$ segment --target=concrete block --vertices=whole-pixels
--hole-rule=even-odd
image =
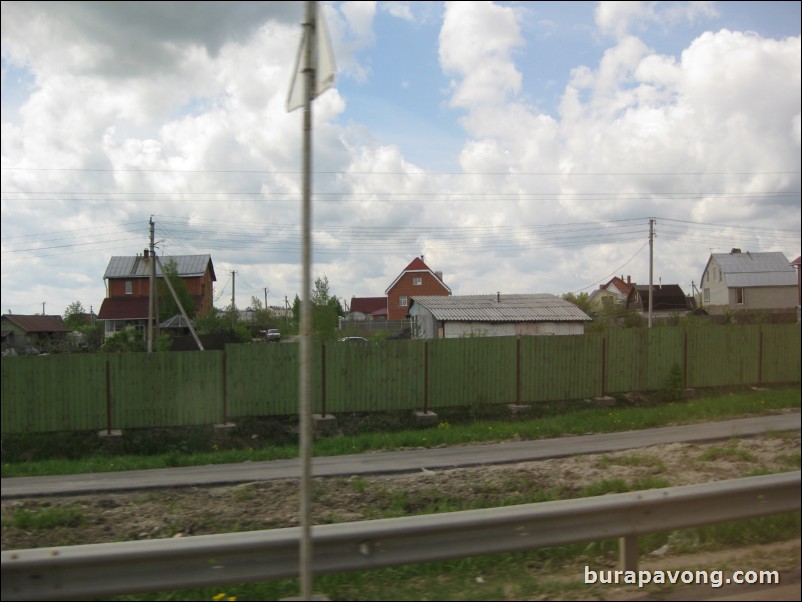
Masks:
[[[104,429],[98,432],[98,437],[103,438],[117,438],[122,437],[122,431],[115,429],[110,430]]]
[[[435,424],[439,423],[439,418],[437,414],[433,412],[416,411],[415,414],[416,419],[419,423],[428,424]]]
[[[515,414],[529,410],[532,407],[528,404],[521,404],[514,403],[506,405],[511,410],[513,414]]]
[[[601,407],[613,407],[616,403],[616,398],[609,396],[603,396],[601,397],[595,397],[592,402],[594,406]]]
[[[321,414],[313,414],[312,417],[314,431],[319,432],[324,434],[336,431],[338,427],[337,418],[332,414],[326,414],[325,416]]]
[[[234,423],[219,423],[214,425],[214,431],[222,431],[227,432],[236,429],[237,425]]]

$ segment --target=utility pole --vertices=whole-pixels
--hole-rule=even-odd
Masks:
[[[42,302],[42,315],[44,316],[46,315],[45,310],[45,306],[46,302]]]
[[[648,328],[652,327],[653,296],[653,273],[654,251],[654,218],[649,218],[649,241],[650,253],[649,276],[649,288],[648,311]]]
[[[149,275],[149,292],[148,315],[147,338],[147,352],[152,354],[155,335],[155,331],[153,323],[156,318],[155,309],[155,284],[156,280],[155,275],[155,252],[154,229],[154,223],[151,215],[149,222],[149,252],[150,256]]]
[[[267,300],[267,294],[269,290],[266,286],[264,289],[265,300],[264,303],[264,309],[266,310],[268,309]]]
[[[232,299],[231,303],[232,311],[232,329],[236,323],[236,317],[235,294],[235,279],[236,271],[232,271]]]

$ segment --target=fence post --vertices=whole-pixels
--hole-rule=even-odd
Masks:
[[[522,404],[521,396],[522,398],[521,367],[521,338],[519,334],[516,338],[516,404]]]
[[[429,408],[429,366],[428,341],[424,341],[424,414],[428,414]]]
[[[683,373],[684,387],[688,389],[688,333],[684,331],[683,336]]]
[[[227,354],[224,349],[222,359],[222,424],[224,425],[228,423],[227,414]]]
[[[761,325],[759,332],[759,341],[758,364],[758,385],[763,385],[763,357],[764,343],[763,330]]]
[[[606,337],[602,337],[601,344],[601,391],[600,396],[604,397],[606,393]]]
[[[112,413],[111,390],[110,363],[109,357],[107,355],[105,363],[106,398],[107,429],[107,435],[111,435],[112,425]]]
[[[325,342],[321,342],[321,348],[322,368],[321,366],[322,374],[322,380],[321,384],[322,394],[322,412],[321,414],[324,419],[326,416],[326,351],[326,347]]]

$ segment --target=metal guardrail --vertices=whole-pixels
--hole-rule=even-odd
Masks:
[[[637,537],[645,534],[800,510],[801,472],[794,472],[594,497],[479,510],[318,526],[313,528],[314,549],[313,566],[316,574],[361,570],[539,548],[621,537],[624,567],[633,569],[637,563]],[[298,576],[300,528],[272,530],[181,538],[6,551],[2,551],[2,600],[87,599],[105,596],[290,578]]]

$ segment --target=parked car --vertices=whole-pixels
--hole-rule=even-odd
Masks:
[[[277,342],[281,340],[281,335],[279,329],[269,329],[266,331],[260,331],[265,339],[265,340],[269,341],[273,341]]]
[[[351,336],[349,337],[344,337],[339,339],[339,342],[344,343],[342,342],[361,343],[367,343],[368,341],[366,338],[357,336]]]

